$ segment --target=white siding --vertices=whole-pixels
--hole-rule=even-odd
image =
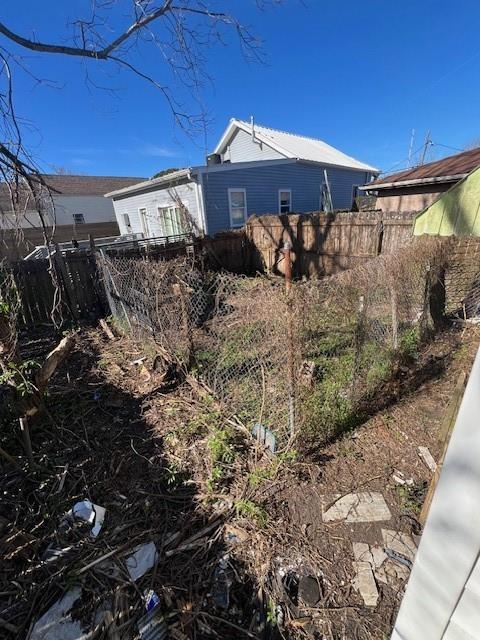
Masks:
[[[478,417],[480,413],[480,349],[477,354],[456,422],[407,588],[394,629],[392,640],[450,640],[480,638],[480,567],[479,563],[480,545],[480,430],[478,424]]]
[[[101,196],[68,196],[54,195],[55,212],[53,217],[51,207],[46,204],[44,214],[47,225],[74,225],[73,214],[83,214],[85,223],[115,222],[115,214],[113,205],[111,200]],[[28,210],[25,215],[22,214],[19,219],[20,227],[27,228],[40,226],[40,219],[37,212]],[[4,222],[0,226],[7,228],[14,228],[15,226],[13,217],[8,214],[4,216]]]
[[[57,225],[69,224],[73,224],[73,214],[83,214],[86,223],[111,222],[115,222],[115,215],[113,206],[111,200],[101,196],[54,196],[56,219]]]
[[[161,236],[162,232],[157,213],[158,207],[176,206],[177,202],[175,196],[180,199],[199,228],[202,229],[201,219],[198,211],[197,200],[197,185],[194,181],[175,187],[160,189],[144,193],[137,194],[114,200],[114,208],[121,235],[129,232],[125,226],[123,214],[128,214],[131,227],[131,233],[144,233],[140,218],[139,209],[146,209],[151,236]]]
[[[228,160],[233,163],[236,162],[245,162],[261,160],[281,159],[286,157],[264,144],[252,141],[251,134],[239,129],[230,142],[224,155],[224,160]]]

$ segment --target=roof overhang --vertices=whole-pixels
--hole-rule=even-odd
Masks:
[[[162,187],[186,179],[191,180],[193,168],[185,168],[162,176],[138,183],[134,185],[110,192],[105,194],[104,197],[110,197],[114,199],[126,195],[132,195],[152,188],[157,186]]]
[[[466,177],[467,173],[434,177],[430,178],[423,178],[411,180],[404,180],[387,183],[374,184],[375,182],[361,186],[359,189],[365,191],[375,191],[385,189],[391,189],[409,186],[417,186],[442,183],[456,182]]]

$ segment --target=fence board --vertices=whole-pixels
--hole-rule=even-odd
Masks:
[[[95,259],[91,254],[83,253],[70,255],[64,258],[57,271],[60,287],[60,296],[63,303],[59,310],[61,316],[65,321],[87,319],[103,313],[105,309],[105,298],[99,285]],[[51,315],[55,297],[55,288],[49,272],[49,261],[41,259],[15,262],[10,264],[20,298],[21,306],[21,323],[26,327],[32,327],[52,323]]]

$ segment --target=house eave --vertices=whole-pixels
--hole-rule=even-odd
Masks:
[[[188,168],[177,171],[127,187],[107,193],[104,197],[116,199],[116,198],[135,194],[150,190],[154,187],[164,188],[168,186],[172,186],[182,180],[191,180],[197,168]]]
[[[434,177],[430,178],[423,178],[411,180],[405,180],[378,184],[372,183],[359,187],[360,190],[365,191],[376,191],[386,189],[391,189],[409,186],[416,186],[441,183],[456,182],[466,177],[467,173]]]

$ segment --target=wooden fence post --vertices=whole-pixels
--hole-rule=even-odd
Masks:
[[[54,258],[55,265],[57,266],[61,277],[61,281],[68,300],[68,306],[72,315],[75,320],[80,320],[80,315],[78,309],[78,304],[75,292],[69,277],[65,260],[57,242],[54,245],[55,249]]]

